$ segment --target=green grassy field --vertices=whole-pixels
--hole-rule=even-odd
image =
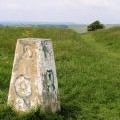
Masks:
[[[75,31],[68,29],[60,28],[19,28],[5,27],[0,29],[0,120],[120,120],[120,46],[120,28],[115,28],[93,32],[81,34],[75,32]],[[61,112],[55,114],[49,113],[43,113],[39,109],[28,114],[19,114],[15,112],[9,107],[7,105],[7,99],[10,79],[15,49],[16,40],[19,38],[24,38],[27,37],[35,37],[50,38],[52,39],[54,48],[56,65],[57,69],[57,73],[59,85],[60,96],[61,106]]]

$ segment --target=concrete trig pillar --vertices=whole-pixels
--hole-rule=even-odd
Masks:
[[[17,111],[27,111],[31,109],[31,108],[35,108],[40,105],[43,110],[48,110],[54,112],[59,111],[60,109],[60,105],[58,96],[58,84],[56,74],[56,70],[55,66],[54,55],[52,45],[52,41],[48,39],[32,38],[27,38],[23,39],[18,39],[17,42],[15,54],[14,59],[12,74],[10,84],[8,99],[8,104],[9,104],[14,107]]]

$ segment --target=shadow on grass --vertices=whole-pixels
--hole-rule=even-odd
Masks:
[[[20,114],[17,113],[12,110],[12,108],[8,107],[9,106],[3,107],[0,111],[0,120],[75,120],[77,119],[77,115],[80,113],[80,109],[76,106],[67,105],[63,104],[65,105],[61,105],[61,111],[57,113],[53,113],[49,112],[46,113],[42,112],[40,108],[39,108],[35,111],[31,111],[30,113]]]
[[[61,107],[61,112],[57,114],[60,115],[63,117],[63,120],[76,120],[79,113],[80,114],[81,113],[81,109],[79,108],[77,107],[79,106],[73,105],[62,104]]]

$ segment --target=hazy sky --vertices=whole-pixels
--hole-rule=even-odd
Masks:
[[[84,23],[89,23],[95,20],[100,20],[104,23],[120,23],[120,0],[0,0],[0,21],[15,21],[22,22],[20,21],[29,22],[65,22]]]

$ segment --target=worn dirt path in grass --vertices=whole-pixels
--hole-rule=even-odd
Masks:
[[[115,52],[109,51],[106,46],[105,48],[102,44],[99,44],[98,41],[97,43],[93,35],[91,33],[87,34],[89,33],[85,34],[82,34],[81,37],[85,42],[91,46],[98,52],[104,53],[105,54],[109,57],[111,57],[120,58],[119,54]]]

